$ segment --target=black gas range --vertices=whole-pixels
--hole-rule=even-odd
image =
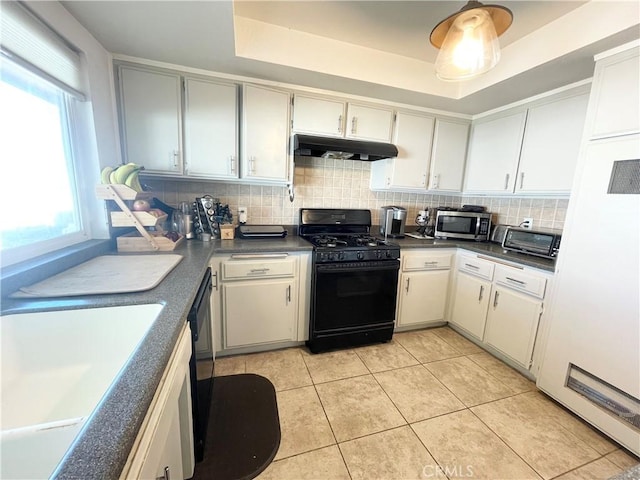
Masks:
[[[393,334],[399,265],[400,249],[398,245],[371,235],[371,211],[359,209],[300,209],[299,235],[314,245],[312,276],[310,324],[309,340],[307,344],[312,352],[390,340]]]

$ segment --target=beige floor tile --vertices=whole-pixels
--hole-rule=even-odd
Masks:
[[[515,394],[512,390],[466,357],[460,357],[426,364],[425,367],[457,397],[467,406],[472,406],[506,397]]]
[[[447,389],[422,365],[373,374],[375,377],[408,422],[410,423],[466,408],[463,404]]]
[[[307,366],[312,379],[315,384],[321,383],[368,374],[369,372],[367,368],[358,356],[353,350],[341,350],[339,351],[317,354],[304,353],[303,358]]]
[[[597,460],[589,463],[572,471],[555,478],[555,480],[605,480],[623,471],[622,469],[606,459],[607,458],[601,458]]]
[[[422,330],[414,332],[398,333],[394,337],[403,347],[421,363],[431,362],[460,356],[463,354],[451,346],[430,330]]]
[[[605,456],[607,459],[619,467],[625,470],[640,464],[640,460],[634,456],[621,449],[619,449]]]
[[[538,475],[495,434],[474,415],[468,409],[423,421],[412,425],[413,429],[445,473],[451,478],[460,477],[470,477],[476,479],[540,479]]]
[[[501,381],[515,392],[519,393],[529,391],[536,391],[535,383],[526,378],[500,360],[485,352],[469,355],[468,358],[495,377]]]
[[[356,352],[367,367],[373,373],[420,364],[419,362],[396,341],[393,340],[387,343],[369,346],[357,349]]]
[[[460,352],[466,355],[476,353],[484,352],[484,350],[452,329],[448,327],[442,327],[431,330],[447,343]]]
[[[372,375],[368,375],[316,385],[316,389],[336,438],[340,442],[381,431],[402,425],[406,423],[401,415],[376,381]]]
[[[601,433],[593,428],[585,422],[554,402],[541,392],[537,391],[529,393],[526,397],[550,418],[557,422],[582,441],[602,455],[615,451],[619,447]]]
[[[259,374],[269,379],[274,385],[276,391],[278,391],[310,385],[312,385],[311,377],[309,376],[306,365],[303,360],[301,349],[295,348],[254,354],[246,356],[246,372]]]
[[[349,474],[345,465],[338,447],[334,445],[299,455],[274,462],[261,474],[256,478],[260,480],[350,480]]]
[[[371,480],[421,479],[425,478],[424,472],[428,472],[437,468],[435,463],[428,452],[409,426],[394,429],[342,443],[339,446],[353,480]]]
[[[275,458],[276,460],[331,445],[336,443],[323,409],[314,387],[311,386],[277,392],[278,411],[280,420],[281,436],[281,443]]]
[[[224,357],[215,359],[214,368],[215,376],[221,376],[230,375],[241,374],[246,373],[245,356],[235,356],[231,357]]]
[[[581,466],[600,457],[598,453],[566,429],[545,411],[541,409],[539,403],[531,401],[531,397],[538,393],[524,393],[516,396],[477,406],[470,409],[511,448],[544,478],[549,479]]]

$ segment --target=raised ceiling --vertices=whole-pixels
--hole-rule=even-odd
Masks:
[[[500,39],[503,50],[502,60],[496,69],[476,79],[457,83],[443,82],[435,78],[433,65],[438,51],[428,41],[429,32],[440,20],[460,9],[467,2],[451,1],[236,1],[63,1],[63,5],[112,53],[218,72],[234,74],[463,113],[475,114],[558,87],[591,77],[593,70],[593,55],[639,37],[640,5],[638,1],[497,1],[514,12],[514,24]]]

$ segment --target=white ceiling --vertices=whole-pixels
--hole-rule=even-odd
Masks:
[[[458,83],[442,82],[435,78],[432,67],[438,51],[428,43],[429,33],[440,20],[460,9],[467,2],[461,1],[238,1],[85,1],[61,2],[110,52],[211,71],[235,74],[462,113],[478,113],[592,76],[594,54],[640,37],[640,4],[637,0],[609,1],[495,1],[513,10],[514,24],[500,39],[503,55],[498,67],[477,79]]]

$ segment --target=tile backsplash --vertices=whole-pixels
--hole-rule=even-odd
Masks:
[[[493,223],[519,224],[524,217],[533,217],[535,227],[563,229],[568,199],[490,197],[486,196],[421,194],[414,193],[376,192],[369,190],[371,167],[370,162],[303,157],[296,158],[294,183],[295,189],[295,202],[290,202],[287,188],[278,186],[261,186],[205,181],[207,182],[145,178],[143,182],[152,187],[158,198],[169,205],[176,205],[182,201],[192,201],[199,196],[210,194],[229,206],[236,219],[238,206],[246,206],[248,210],[248,224],[266,224],[289,225],[298,224],[299,208],[362,208],[371,210],[374,224],[379,224],[379,208],[386,205],[395,205],[408,208],[407,227],[414,225],[418,210],[440,206],[459,207],[466,204],[482,205],[493,214]]]

